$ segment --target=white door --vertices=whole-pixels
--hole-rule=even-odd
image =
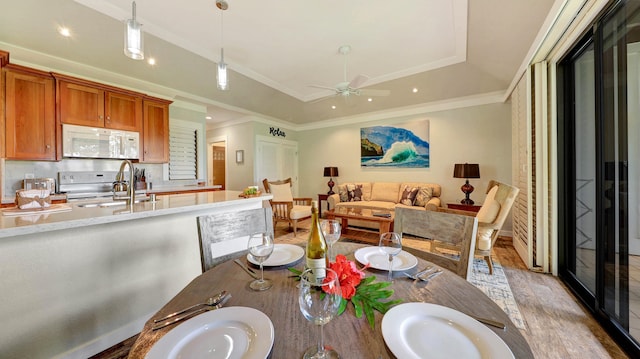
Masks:
[[[292,178],[292,192],[295,197],[298,193],[298,142],[264,136],[257,136],[256,151],[256,175],[255,182],[262,184],[262,180],[266,178],[270,180],[283,180],[287,178]]]

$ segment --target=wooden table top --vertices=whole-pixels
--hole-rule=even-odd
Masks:
[[[304,318],[299,308],[297,282],[290,276],[291,272],[284,267],[265,268],[265,277],[273,281],[273,288],[263,292],[254,292],[247,286],[252,279],[231,260],[217,266],[197,277],[147,322],[129,354],[129,358],[143,358],[159,339],[179,324],[172,325],[156,331],[151,330],[154,319],[203,301],[224,289],[233,295],[225,306],[240,306],[256,308],[266,314],[272,320],[275,330],[275,339],[270,358],[299,358],[308,347],[316,344],[319,337],[319,329]],[[400,273],[394,273],[394,283],[390,286],[395,292],[391,299],[402,299],[403,303],[414,302],[434,303],[464,312],[506,323],[506,330],[490,327],[510,348],[516,358],[534,358],[525,339],[501,308],[477,288],[457,275],[445,270],[443,274],[426,283],[407,279]],[[365,318],[356,318],[351,303],[347,310],[324,327],[325,344],[334,347],[342,358],[396,358],[385,345],[381,329],[382,314],[375,311],[375,329],[370,328]],[[350,260],[354,260],[353,251],[366,245],[347,242],[338,242],[333,246],[335,253],[345,254]],[[386,281],[386,272],[367,268],[367,276],[376,275],[378,281]],[[407,272],[417,272],[429,263],[418,257],[418,265]],[[300,261],[293,266],[301,270],[304,262]]]
[[[327,211],[326,214],[328,218],[334,217],[343,218],[364,220],[378,222],[394,222],[394,216],[392,211],[382,210],[374,210],[367,208],[357,208],[341,207],[337,207],[337,208]],[[374,213],[388,213],[390,216],[375,216]]]

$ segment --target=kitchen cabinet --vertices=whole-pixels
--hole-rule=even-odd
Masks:
[[[169,161],[169,106],[171,102],[159,99],[145,98],[143,102],[143,121],[142,144],[142,150],[140,162],[149,163],[165,163]]]
[[[0,158],[5,158],[5,146],[1,145],[2,144],[6,143],[5,136],[5,112],[4,108],[5,104],[5,92],[4,77],[2,74],[1,69],[8,63],[9,59],[9,53],[5,51],[0,50],[0,154]],[[0,186],[2,182],[0,179]]]
[[[134,92],[58,74],[52,74],[56,78],[58,114],[60,123],[141,132],[142,128],[142,95]]]
[[[7,159],[32,160],[56,160],[55,87],[53,77],[48,73],[8,63],[2,70],[5,88],[5,154]]]

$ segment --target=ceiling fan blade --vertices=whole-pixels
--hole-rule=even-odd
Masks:
[[[390,94],[390,90],[385,90],[367,89],[360,89],[358,93],[359,95],[364,96],[389,96]]]
[[[335,92],[337,88],[325,86],[319,85],[308,85],[308,87],[310,87],[322,89],[330,90]]]
[[[350,87],[348,88],[356,89],[360,87],[370,79],[367,76],[363,75],[360,74],[353,79],[351,81],[348,86]]]

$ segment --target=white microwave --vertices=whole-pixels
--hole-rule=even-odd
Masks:
[[[139,159],[139,133],[137,132],[100,128],[63,124],[62,131],[62,139],[63,143],[62,147],[63,157],[74,158],[94,158],[117,159]]]

